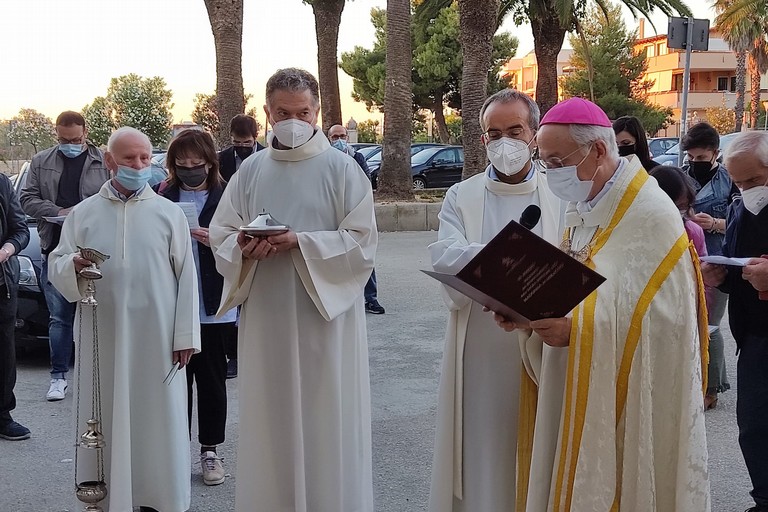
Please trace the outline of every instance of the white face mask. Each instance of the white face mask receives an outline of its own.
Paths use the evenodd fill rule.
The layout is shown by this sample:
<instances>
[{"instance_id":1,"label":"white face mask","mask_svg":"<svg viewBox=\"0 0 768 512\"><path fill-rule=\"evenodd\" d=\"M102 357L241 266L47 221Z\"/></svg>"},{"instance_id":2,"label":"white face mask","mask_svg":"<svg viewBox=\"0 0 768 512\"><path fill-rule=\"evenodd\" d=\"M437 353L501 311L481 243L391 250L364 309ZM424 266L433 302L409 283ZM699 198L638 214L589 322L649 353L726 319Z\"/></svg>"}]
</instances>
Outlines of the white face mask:
<instances>
[{"instance_id":1,"label":"white face mask","mask_svg":"<svg viewBox=\"0 0 768 512\"><path fill-rule=\"evenodd\" d=\"M590 180L584 181L580 180L577 174L577 167L583 163L589 155L588 152L579 164L552 169L548 169L546 173L547 183L550 189L556 196L565 201L576 202L583 202L588 200L591 191L594 185L594 178L597 173L597 169ZM590 147L590 153L592 148Z\"/></svg>"},{"instance_id":2,"label":"white face mask","mask_svg":"<svg viewBox=\"0 0 768 512\"><path fill-rule=\"evenodd\" d=\"M273 124L273 133L280 143L291 148L296 148L306 143L314 135L314 127L306 122L295 119L287 119Z\"/></svg>"},{"instance_id":3,"label":"white face mask","mask_svg":"<svg viewBox=\"0 0 768 512\"><path fill-rule=\"evenodd\" d=\"M487 143L486 148L487 155L494 168L498 171L508 176L512 176L520 172L531 159L530 143L527 144L523 141L507 137L503 137L497 140L492 140Z\"/></svg>"},{"instance_id":4,"label":"white face mask","mask_svg":"<svg viewBox=\"0 0 768 512\"><path fill-rule=\"evenodd\" d=\"M742 198L745 208L754 215L758 215L767 204L768 206L768 180L765 185L760 186L756 186L746 190L742 190L741 193Z\"/></svg>"}]
</instances>

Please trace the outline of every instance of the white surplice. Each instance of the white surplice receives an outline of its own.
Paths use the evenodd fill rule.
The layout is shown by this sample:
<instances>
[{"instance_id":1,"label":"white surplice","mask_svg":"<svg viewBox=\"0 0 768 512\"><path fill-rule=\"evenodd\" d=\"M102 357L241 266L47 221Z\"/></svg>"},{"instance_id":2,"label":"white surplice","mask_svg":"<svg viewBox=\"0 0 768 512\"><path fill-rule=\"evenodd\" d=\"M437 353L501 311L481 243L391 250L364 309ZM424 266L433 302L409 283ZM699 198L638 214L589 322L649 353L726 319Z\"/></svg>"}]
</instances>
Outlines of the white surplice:
<instances>
[{"instance_id":1,"label":"white surplice","mask_svg":"<svg viewBox=\"0 0 768 512\"><path fill-rule=\"evenodd\" d=\"M183 369L167 386L163 381L172 366L172 351L188 349L200 350L199 317L196 269L187 221L182 210L147 187L124 203L106 182L97 194L75 206L64 223L59 245L49 256L49 279L68 301L80 301L87 283L75 274L73 258L79 247L95 249L110 256L100 267L104 278L95 282L96 289L103 430L106 439L105 464L108 512L131 512L134 506L146 506L165 512L183 512L190 508L190 449L187 412L186 380ZM82 339L77 350L74 401L80 408L80 422L76 427L77 436L86 430L86 421L91 417L93 333L92 329L93 307L79 304L75 325L75 340ZM94 451L79 449L78 480L93 480L97 476L89 462Z\"/></svg>"},{"instance_id":2,"label":"white surplice","mask_svg":"<svg viewBox=\"0 0 768 512\"><path fill-rule=\"evenodd\" d=\"M239 383L240 431L238 453L236 508L238 512L373 512L368 349L362 291L373 269L377 234L370 181L351 157L332 148L320 130L305 144L295 149L279 150L271 146L247 159L230 181L212 221L210 233L218 267L225 281L220 313L242 303L238 347L240 364ZM238 227L249 223L264 210L296 231L300 248L261 261L245 260L236 242Z\"/></svg>"},{"instance_id":3,"label":"white surplice","mask_svg":"<svg viewBox=\"0 0 768 512\"><path fill-rule=\"evenodd\" d=\"M450 311L439 390L437 427L429 512L468 512L514 510L516 499L516 463L518 436L518 406L521 381L521 353L516 333L506 333L496 325L491 314L482 312L482 306L449 287L443 287L443 294ZM545 176L534 170L527 181L513 185L494 180L489 176L490 168L486 172L451 187L447 193L439 217L440 223L438 241L429 246L433 268L438 272L457 273L511 220L518 220L527 206L534 204L542 209L542 218L532 231L555 245L560 240L562 203L548 189ZM564 355L559 358L564 361L565 350L551 349Z\"/></svg>"},{"instance_id":4,"label":"white surplice","mask_svg":"<svg viewBox=\"0 0 768 512\"><path fill-rule=\"evenodd\" d=\"M562 417L541 422L537 415L527 503L518 511L539 512L625 511L630 512L708 512L710 505L702 380L707 331L702 282L689 248L689 241L674 205L634 157L621 165L612 184L595 204L570 204L566 213L566 232L575 251L586 247L589 255L587 263L607 280L572 312L572 324ZM539 335L518 331L522 342L541 344ZM528 358L534 373L538 373L538 354ZM552 432L559 432L556 452L551 451ZM536 446L546 446L545 452L537 453Z\"/></svg>"}]
</instances>

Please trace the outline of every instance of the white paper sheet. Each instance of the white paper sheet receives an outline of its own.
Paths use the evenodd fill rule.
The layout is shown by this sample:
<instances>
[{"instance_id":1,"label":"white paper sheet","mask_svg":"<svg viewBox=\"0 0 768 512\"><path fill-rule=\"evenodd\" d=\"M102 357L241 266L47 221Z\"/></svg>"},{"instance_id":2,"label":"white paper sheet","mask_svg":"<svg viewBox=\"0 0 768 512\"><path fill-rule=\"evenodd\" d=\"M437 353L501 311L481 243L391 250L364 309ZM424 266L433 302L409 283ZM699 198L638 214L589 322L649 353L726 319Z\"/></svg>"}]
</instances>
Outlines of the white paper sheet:
<instances>
[{"instance_id":1,"label":"white paper sheet","mask_svg":"<svg viewBox=\"0 0 768 512\"><path fill-rule=\"evenodd\" d=\"M190 229L198 229L200 226L198 222L198 214L196 204L193 202L179 202L175 204L177 204L184 212L188 222Z\"/></svg>"},{"instance_id":2,"label":"white paper sheet","mask_svg":"<svg viewBox=\"0 0 768 512\"><path fill-rule=\"evenodd\" d=\"M722 256L716 256L711 256L701 257L701 261L704 262L713 264L733 266L743 267L747 265L750 260L755 258L730 258Z\"/></svg>"}]
</instances>

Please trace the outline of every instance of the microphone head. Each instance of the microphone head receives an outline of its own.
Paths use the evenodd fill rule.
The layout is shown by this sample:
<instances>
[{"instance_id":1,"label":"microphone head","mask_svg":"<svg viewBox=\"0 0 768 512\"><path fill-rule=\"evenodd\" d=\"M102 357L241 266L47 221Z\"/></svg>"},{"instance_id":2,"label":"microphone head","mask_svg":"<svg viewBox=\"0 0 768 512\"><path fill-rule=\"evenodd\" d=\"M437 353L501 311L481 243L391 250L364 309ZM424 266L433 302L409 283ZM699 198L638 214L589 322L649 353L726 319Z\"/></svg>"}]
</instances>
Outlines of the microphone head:
<instances>
[{"instance_id":1,"label":"microphone head","mask_svg":"<svg viewBox=\"0 0 768 512\"><path fill-rule=\"evenodd\" d=\"M538 223L540 219L541 215L541 209L536 205L529 205L523 212L520 219L519 223L524 227L529 230L534 228Z\"/></svg>"}]
</instances>

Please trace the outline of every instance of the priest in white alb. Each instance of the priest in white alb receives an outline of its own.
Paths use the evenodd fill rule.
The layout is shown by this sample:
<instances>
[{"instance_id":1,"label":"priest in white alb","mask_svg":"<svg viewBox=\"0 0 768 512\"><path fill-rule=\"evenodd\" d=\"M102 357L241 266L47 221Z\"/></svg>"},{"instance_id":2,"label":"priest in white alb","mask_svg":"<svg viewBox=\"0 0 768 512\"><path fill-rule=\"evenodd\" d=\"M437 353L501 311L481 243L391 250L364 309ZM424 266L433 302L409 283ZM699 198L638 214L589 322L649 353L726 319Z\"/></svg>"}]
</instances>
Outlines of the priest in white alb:
<instances>
[{"instance_id":1,"label":"priest in white alb","mask_svg":"<svg viewBox=\"0 0 768 512\"><path fill-rule=\"evenodd\" d=\"M363 289L373 269L377 237L371 185L353 158L333 148L316 124L320 107L317 79L305 71L291 68L277 71L267 82L265 111L273 132L267 148L246 160L229 183L209 228L218 268L225 280L220 312L242 304L238 345L240 364L239 385L240 428L235 509L239 512L372 512L371 421L366 321L363 305ZM251 238L238 230L265 211L291 229L283 234Z\"/></svg>"},{"instance_id":2,"label":"priest in white alb","mask_svg":"<svg viewBox=\"0 0 768 512\"><path fill-rule=\"evenodd\" d=\"M629 512L708 512L710 504L703 398L707 348L707 327L702 278L676 207L643 168L637 157L620 158L610 120L597 105L576 97L555 106L543 117L537 139L540 158L553 193L567 202L563 249L604 276L607 280L565 318L538 320L517 331L522 340L541 340L551 346L569 348L561 419L535 423L534 446L526 504L517 511L540 512L624 511ZM552 443L552 432L557 432L555 459L539 457L536 447ZM510 330L517 326L497 316L502 326Z\"/></svg>"},{"instance_id":3,"label":"priest in white alb","mask_svg":"<svg viewBox=\"0 0 768 512\"><path fill-rule=\"evenodd\" d=\"M189 230L185 215L178 206L156 195L146 183L151 176L150 160L152 147L148 137L134 128L124 127L113 132L108 142L105 163L113 176L98 193L75 206L64 222L60 243L49 257L49 279L62 295L74 303L83 297L87 282L77 272L92 263L81 255L78 247L94 249L110 257L100 265L103 277L95 283L98 309L79 303L75 326L75 339L77 343L75 404L79 404L77 435L86 431L86 420L92 417L92 386L94 339L92 327L93 311L97 311L102 427L106 442L104 470L108 493L105 510L112 512L132 512L135 506L144 511L183 512L189 509L191 496L190 469L191 460L187 412L187 392L184 372L166 383L165 379L174 365L181 369L200 348L197 277ZM79 449L77 481L94 480L96 467L87 467L86 450Z\"/></svg>"},{"instance_id":4,"label":"priest in white alb","mask_svg":"<svg viewBox=\"0 0 768 512\"><path fill-rule=\"evenodd\" d=\"M519 406L530 408L522 418L532 420L536 413L537 379L531 379L525 370L517 335L500 330L481 305L445 286L442 293L450 310L439 390L436 438L429 507L429 512L515 511L518 491L516 468L518 457L530 451L530 440L518 439ZM491 164L484 172L451 187L447 193L440 213L438 240L429 247L434 270L445 273L457 273L500 231L512 220L517 221L531 204L540 208L541 218L531 230L554 245L560 243L563 203L548 189L546 177L532 165L531 157L539 122L539 107L529 96L512 89L505 89L488 98L481 109L480 122L484 130L483 141ZM565 368L567 349L542 346L539 342L539 359L544 358L546 367ZM556 371L541 383L549 389L563 389L562 371ZM529 403L521 403L521 388L528 390ZM550 407L559 418L560 401ZM556 392L546 392L546 396L558 396Z\"/></svg>"}]
</instances>

